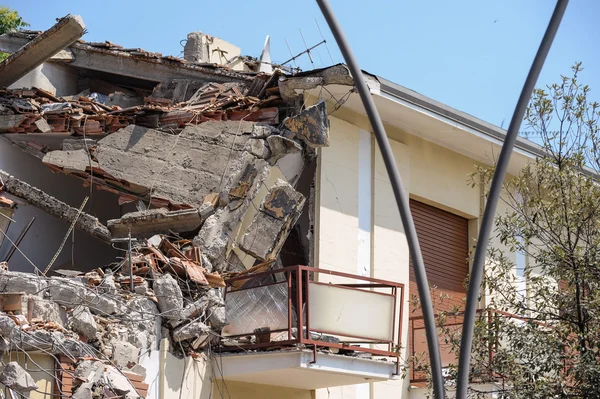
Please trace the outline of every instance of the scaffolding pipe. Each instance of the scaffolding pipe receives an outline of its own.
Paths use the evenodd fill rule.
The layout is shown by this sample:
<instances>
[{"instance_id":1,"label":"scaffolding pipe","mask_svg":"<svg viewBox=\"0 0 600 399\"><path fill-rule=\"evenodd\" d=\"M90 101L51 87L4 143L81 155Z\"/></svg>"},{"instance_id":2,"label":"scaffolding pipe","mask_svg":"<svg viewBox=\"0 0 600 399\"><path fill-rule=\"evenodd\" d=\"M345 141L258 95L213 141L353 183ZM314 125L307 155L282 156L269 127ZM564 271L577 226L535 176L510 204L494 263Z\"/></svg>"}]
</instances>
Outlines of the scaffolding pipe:
<instances>
[{"instance_id":1,"label":"scaffolding pipe","mask_svg":"<svg viewBox=\"0 0 600 399\"><path fill-rule=\"evenodd\" d=\"M435 398L441 399L445 398L444 384L437 332L433 310L425 268L413 219L410 211L408 195L405 190L381 119L373 101L369 90L363 78L363 74L357 63L341 28L327 0L316 0L334 36L354 79L355 84L367 114L381 152L392 187L405 232L413 265L425 326Z\"/></svg>"},{"instance_id":2,"label":"scaffolding pipe","mask_svg":"<svg viewBox=\"0 0 600 399\"><path fill-rule=\"evenodd\" d=\"M528 105L530 98L567 6L569 0L558 0L523 87L509 126L496 167L487 200L482 220L470 275L465 312L462 330L457 383L457 399L466 399L468 389L470 366L470 361L473 339L475 318L479 301L480 288L482 280L487 248L493 227L496 210L501 193L503 183L513 148L517 138L519 129Z\"/></svg>"}]
</instances>

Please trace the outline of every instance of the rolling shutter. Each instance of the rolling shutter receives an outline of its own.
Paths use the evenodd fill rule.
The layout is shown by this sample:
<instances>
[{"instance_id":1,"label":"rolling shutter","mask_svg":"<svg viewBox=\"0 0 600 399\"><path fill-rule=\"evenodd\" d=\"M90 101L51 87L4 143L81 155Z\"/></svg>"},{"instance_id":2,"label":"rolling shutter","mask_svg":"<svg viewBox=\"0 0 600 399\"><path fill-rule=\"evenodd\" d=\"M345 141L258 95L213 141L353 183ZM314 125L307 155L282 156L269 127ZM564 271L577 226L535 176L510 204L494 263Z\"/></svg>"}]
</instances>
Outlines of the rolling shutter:
<instances>
[{"instance_id":1,"label":"rolling shutter","mask_svg":"<svg viewBox=\"0 0 600 399\"><path fill-rule=\"evenodd\" d=\"M467 295L464 284L468 274L468 219L411 199L410 205L430 285L437 287L434 292L437 298L434 302L436 313L440 310L450 310L455 305L464 307L462 299ZM418 294L411 260L410 273L410 295ZM439 294L446 294L451 298L443 300L444 304L439 305ZM411 316L420 315L420 311L411 312Z\"/></svg>"}]
</instances>

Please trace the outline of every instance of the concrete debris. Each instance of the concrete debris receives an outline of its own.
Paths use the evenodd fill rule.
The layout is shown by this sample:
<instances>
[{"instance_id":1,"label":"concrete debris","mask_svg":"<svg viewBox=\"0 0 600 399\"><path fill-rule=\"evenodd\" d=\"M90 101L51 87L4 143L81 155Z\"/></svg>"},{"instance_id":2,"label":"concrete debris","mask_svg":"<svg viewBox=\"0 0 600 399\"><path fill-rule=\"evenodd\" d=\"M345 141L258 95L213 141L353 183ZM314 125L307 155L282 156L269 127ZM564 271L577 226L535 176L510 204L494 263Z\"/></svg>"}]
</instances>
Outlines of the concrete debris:
<instances>
[{"instance_id":1,"label":"concrete debris","mask_svg":"<svg viewBox=\"0 0 600 399\"><path fill-rule=\"evenodd\" d=\"M174 342L179 342L192 339L192 338L196 339L202 337L203 343L206 344L210 341L210 339L212 332L211 328L206 325L200 321L194 321L190 323L179 327L174 330L172 334Z\"/></svg>"},{"instance_id":2,"label":"concrete debris","mask_svg":"<svg viewBox=\"0 0 600 399\"><path fill-rule=\"evenodd\" d=\"M306 143L309 147L316 148L329 145L329 122L326 105L325 101L321 100L316 104L305 109L295 116L287 118L283 121L283 125Z\"/></svg>"},{"instance_id":3,"label":"concrete debris","mask_svg":"<svg viewBox=\"0 0 600 399\"><path fill-rule=\"evenodd\" d=\"M112 360L115 365L126 368L130 368L138 362L138 357L140 352L139 348L127 342L115 342L113 346L112 356Z\"/></svg>"},{"instance_id":4,"label":"concrete debris","mask_svg":"<svg viewBox=\"0 0 600 399\"><path fill-rule=\"evenodd\" d=\"M133 237L131 254L122 253L113 263L94 270L83 269L57 277L8 271L8 264L0 268L0 294L22 294L21 306L0 311L0 351L41 351L78 358L72 397L82 399L106 397L136 398L140 396L124 373L146 374L138 358L159 348L160 339L170 339L177 355L192 355L219 343L220 332L230 323L221 291L227 278L242 273L249 278L233 284L239 290L254 274L283 263L279 254L302 213L308 192L299 178L307 165L314 165L316 149L329 145L329 122L325 102L304 109L301 91L322 84L353 84L346 67L290 76L277 67L273 73L241 74L224 67L201 65L196 62L207 55L193 41L194 62L186 62L137 49L125 49L113 43L74 43L68 50L72 68L83 68L84 54L135 63L144 77L133 79L127 89L95 77L81 78L79 91L58 97L40 88L0 89L0 132L20 147L39 158L50 170L82 179L85 185L113 193L119 205L136 206L137 210L105 222L64 202L0 170L0 193L13 195L109 244L126 248L129 234ZM149 58L161 79L147 79ZM231 68L247 61L242 56L226 61ZM37 33L17 32L24 38L35 40ZM106 76L119 73L106 64ZM137 81L160 82L136 87Z\"/></svg>"},{"instance_id":5,"label":"concrete debris","mask_svg":"<svg viewBox=\"0 0 600 399\"><path fill-rule=\"evenodd\" d=\"M16 362L8 362L0 375L0 381L3 385L20 393L27 393L38 388L37 384L31 375Z\"/></svg>"},{"instance_id":6,"label":"concrete debris","mask_svg":"<svg viewBox=\"0 0 600 399\"><path fill-rule=\"evenodd\" d=\"M162 316L169 319L178 318L178 313L183 307L183 296L180 288L175 279L169 274L165 274L155 278L154 283L154 291L158 299L158 306Z\"/></svg>"},{"instance_id":7,"label":"concrete debris","mask_svg":"<svg viewBox=\"0 0 600 399\"><path fill-rule=\"evenodd\" d=\"M95 237L106 241L110 241L110 233L106 227L99 222L97 218L87 214L86 212L79 213L78 209L72 207L42 191L0 170L0 179L3 185L0 190L16 196L54 216L58 218L66 220L70 223L77 219L75 226L80 229Z\"/></svg>"},{"instance_id":8,"label":"concrete debris","mask_svg":"<svg viewBox=\"0 0 600 399\"><path fill-rule=\"evenodd\" d=\"M165 208L153 209L129 213L125 215L120 219L108 220L107 226L114 238L127 237L130 231L133 237L142 237L147 238L166 231L171 231L179 233L191 232L199 228L202 223L201 213L195 209L190 209L171 211Z\"/></svg>"},{"instance_id":9,"label":"concrete debris","mask_svg":"<svg viewBox=\"0 0 600 399\"><path fill-rule=\"evenodd\" d=\"M88 340L92 340L95 339L98 328L94 318L88 308L83 306L78 306L73 309L70 321L72 330L78 333L84 337Z\"/></svg>"},{"instance_id":10,"label":"concrete debris","mask_svg":"<svg viewBox=\"0 0 600 399\"><path fill-rule=\"evenodd\" d=\"M262 261L274 260L279 252L289 232L296 222L302 211L305 201L305 197L300 193L296 191L286 182L279 179L261 204L260 211L257 213L243 238L240 248L247 253Z\"/></svg>"}]
</instances>

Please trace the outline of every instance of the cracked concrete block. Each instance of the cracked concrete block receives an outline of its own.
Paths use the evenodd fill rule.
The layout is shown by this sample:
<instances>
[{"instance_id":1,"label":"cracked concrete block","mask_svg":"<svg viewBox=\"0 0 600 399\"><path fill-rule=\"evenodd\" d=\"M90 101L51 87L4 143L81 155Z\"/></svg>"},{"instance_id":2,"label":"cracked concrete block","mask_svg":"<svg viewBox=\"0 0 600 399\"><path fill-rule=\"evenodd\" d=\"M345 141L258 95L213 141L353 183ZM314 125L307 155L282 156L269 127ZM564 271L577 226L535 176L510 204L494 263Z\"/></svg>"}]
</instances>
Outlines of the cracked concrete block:
<instances>
[{"instance_id":1,"label":"cracked concrete block","mask_svg":"<svg viewBox=\"0 0 600 399\"><path fill-rule=\"evenodd\" d=\"M259 211L255 216L241 242L240 249L261 261L272 260L276 258L290 231L296 222L302 212L305 201L305 197L300 193L294 190L292 186L279 178L268 194L264 199Z\"/></svg>"},{"instance_id":2,"label":"cracked concrete block","mask_svg":"<svg viewBox=\"0 0 600 399\"><path fill-rule=\"evenodd\" d=\"M159 315L159 311L155 303L147 297L136 297L127 302L125 306L129 319L120 326L126 328L127 341L139 348L143 350L150 349L155 349L159 338L158 334L162 323L162 319Z\"/></svg>"},{"instance_id":3,"label":"cracked concrete block","mask_svg":"<svg viewBox=\"0 0 600 399\"><path fill-rule=\"evenodd\" d=\"M0 375L0 381L3 385L20 393L26 393L39 388L31 375L16 362L8 362Z\"/></svg>"},{"instance_id":4,"label":"cracked concrete block","mask_svg":"<svg viewBox=\"0 0 600 399\"><path fill-rule=\"evenodd\" d=\"M179 319L171 320L170 324L174 327L188 320L194 319L201 315L205 313L209 305L209 298L205 295L196 301L189 304L179 313Z\"/></svg>"},{"instance_id":5,"label":"cracked concrete block","mask_svg":"<svg viewBox=\"0 0 600 399\"><path fill-rule=\"evenodd\" d=\"M27 294L33 295L42 298L47 287L46 280L31 273L26 273L6 271L0 271L0 292L10 293L17 292L24 292Z\"/></svg>"},{"instance_id":6,"label":"cracked concrete block","mask_svg":"<svg viewBox=\"0 0 600 399\"><path fill-rule=\"evenodd\" d=\"M83 356L88 353L89 349L84 343L77 339L69 338L65 338L62 342L60 346L60 354L77 358Z\"/></svg>"},{"instance_id":7,"label":"cracked concrete block","mask_svg":"<svg viewBox=\"0 0 600 399\"><path fill-rule=\"evenodd\" d=\"M288 154L295 153L301 154L302 150L302 146L298 143L293 140L280 135L271 135L266 140L269 146L271 153L271 157L268 161L273 165L280 159Z\"/></svg>"},{"instance_id":8,"label":"cracked concrete block","mask_svg":"<svg viewBox=\"0 0 600 399\"><path fill-rule=\"evenodd\" d=\"M72 330L80 334L89 340L95 340L98 327L94 318L88 308L84 306L78 306L73 309L70 321Z\"/></svg>"},{"instance_id":9,"label":"cracked concrete block","mask_svg":"<svg viewBox=\"0 0 600 399\"><path fill-rule=\"evenodd\" d=\"M289 117L284 120L283 124L287 129L296 134L297 137L305 142L308 147L315 148L329 146L329 120L325 101L321 100L316 104L303 110L297 115L293 117Z\"/></svg>"},{"instance_id":10,"label":"cracked concrete block","mask_svg":"<svg viewBox=\"0 0 600 399\"><path fill-rule=\"evenodd\" d=\"M115 276L112 274L106 274L103 278L101 282L98 287L99 290L103 293L111 295L115 295L117 292L118 288L116 283Z\"/></svg>"},{"instance_id":11,"label":"cracked concrete block","mask_svg":"<svg viewBox=\"0 0 600 399\"><path fill-rule=\"evenodd\" d=\"M138 359L140 351L139 348L127 342L114 342L113 345L112 355L111 359L115 365L126 368L130 368L134 366L133 365L138 363Z\"/></svg>"},{"instance_id":12,"label":"cracked concrete block","mask_svg":"<svg viewBox=\"0 0 600 399\"><path fill-rule=\"evenodd\" d=\"M45 322L53 322L62 327L65 326L67 319L66 310L55 302L48 300L41 299L33 295L29 295L29 310L33 319L38 318Z\"/></svg>"},{"instance_id":13,"label":"cracked concrete block","mask_svg":"<svg viewBox=\"0 0 600 399\"><path fill-rule=\"evenodd\" d=\"M78 282L76 282L72 279L59 277L55 277L48 280L48 291L53 301L70 309L79 305L85 303L87 291L85 286Z\"/></svg>"},{"instance_id":14,"label":"cracked concrete block","mask_svg":"<svg viewBox=\"0 0 600 399\"><path fill-rule=\"evenodd\" d=\"M183 295L177 281L169 274L164 274L155 278L153 285L153 289L158 299L158 307L162 316L166 318L175 319L179 317L179 314L183 308Z\"/></svg>"},{"instance_id":15,"label":"cracked concrete block","mask_svg":"<svg viewBox=\"0 0 600 399\"><path fill-rule=\"evenodd\" d=\"M173 330L172 334L174 342L180 342L192 339L193 338L198 338L202 337L204 341L209 341L212 333L212 329L202 322L198 320L185 325L179 327Z\"/></svg>"}]
</instances>

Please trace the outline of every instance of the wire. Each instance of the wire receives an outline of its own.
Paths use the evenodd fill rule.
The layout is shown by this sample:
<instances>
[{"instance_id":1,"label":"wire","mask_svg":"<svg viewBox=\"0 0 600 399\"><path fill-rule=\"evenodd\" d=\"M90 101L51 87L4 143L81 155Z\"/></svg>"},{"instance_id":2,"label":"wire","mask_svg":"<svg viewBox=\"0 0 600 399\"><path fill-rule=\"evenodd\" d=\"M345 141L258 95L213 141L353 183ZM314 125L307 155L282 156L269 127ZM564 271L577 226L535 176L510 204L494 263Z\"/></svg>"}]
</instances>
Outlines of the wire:
<instances>
[{"instance_id":1,"label":"wire","mask_svg":"<svg viewBox=\"0 0 600 399\"><path fill-rule=\"evenodd\" d=\"M416 231L410 210L408 197L405 190L382 122L365 82L362 78L363 74L356 61L349 45L331 9L327 0L316 0L335 38L354 79L356 87L359 93L377 140L393 190L407 239L414 270L424 321L430 360L432 377L435 397L443 399L445 395L439 347L433 309L424 263L420 249Z\"/></svg>"},{"instance_id":2,"label":"wire","mask_svg":"<svg viewBox=\"0 0 600 399\"><path fill-rule=\"evenodd\" d=\"M487 248L494 222L495 214L504 179L512 151L517 138L519 129L533 90L567 6L569 0L558 0L545 33L530 69L514 111L498 161L491 186L483 216L471 271L462 331L457 382L457 399L466 399L469 381L470 361L473 339L475 318L479 300L479 296Z\"/></svg>"}]
</instances>

